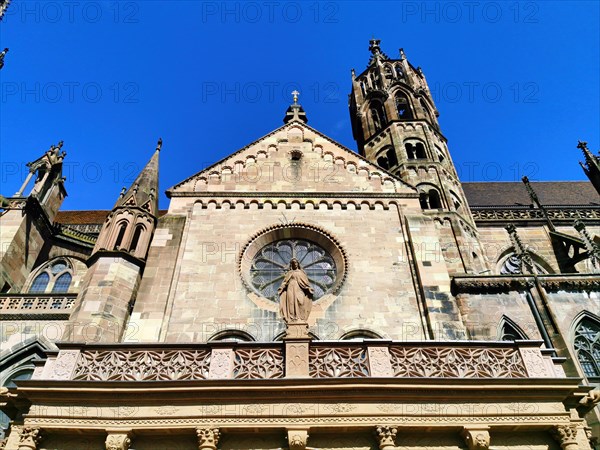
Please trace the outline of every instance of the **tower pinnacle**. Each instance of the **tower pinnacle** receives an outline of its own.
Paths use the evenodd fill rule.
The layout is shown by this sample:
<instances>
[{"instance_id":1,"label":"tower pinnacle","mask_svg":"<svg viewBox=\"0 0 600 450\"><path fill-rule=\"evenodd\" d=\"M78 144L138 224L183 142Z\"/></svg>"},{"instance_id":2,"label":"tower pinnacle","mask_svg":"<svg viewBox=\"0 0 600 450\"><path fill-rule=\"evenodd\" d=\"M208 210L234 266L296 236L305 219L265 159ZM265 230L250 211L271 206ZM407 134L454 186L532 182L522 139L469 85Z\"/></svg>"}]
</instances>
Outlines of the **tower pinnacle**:
<instances>
[{"instance_id":1,"label":"tower pinnacle","mask_svg":"<svg viewBox=\"0 0 600 450\"><path fill-rule=\"evenodd\" d=\"M297 90L293 90L295 91L291 92L293 100L293 104L290 105L287 110L284 119L283 118L284 124L295 120L307 123L307 119L306 114L302 107L298 102L298 98L300 94Z\"/></svg>"}]
</instances>

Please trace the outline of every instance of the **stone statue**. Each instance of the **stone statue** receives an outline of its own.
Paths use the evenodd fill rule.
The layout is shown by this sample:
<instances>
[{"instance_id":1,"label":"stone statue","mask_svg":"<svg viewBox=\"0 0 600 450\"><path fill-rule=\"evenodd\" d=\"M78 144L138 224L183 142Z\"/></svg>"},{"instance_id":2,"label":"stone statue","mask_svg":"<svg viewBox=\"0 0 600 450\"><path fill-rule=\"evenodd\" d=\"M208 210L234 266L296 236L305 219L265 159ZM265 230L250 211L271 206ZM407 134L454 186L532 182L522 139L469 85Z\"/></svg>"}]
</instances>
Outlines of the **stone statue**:
<instances>
[{"instance_id":1,"label":"stone statue","mask_svg":"<svg viewBox=\"0 0 600 450\"><path fill-rule=\"evenodd\" d=\"M293 258L290 262L290 270L286 273L283 281L278 289L278 293L280 297L280 313L286 323L305 322L308 318L311 310L314 291L306 274L301 268L297 259Z\"/></svg>"}]
</instances>

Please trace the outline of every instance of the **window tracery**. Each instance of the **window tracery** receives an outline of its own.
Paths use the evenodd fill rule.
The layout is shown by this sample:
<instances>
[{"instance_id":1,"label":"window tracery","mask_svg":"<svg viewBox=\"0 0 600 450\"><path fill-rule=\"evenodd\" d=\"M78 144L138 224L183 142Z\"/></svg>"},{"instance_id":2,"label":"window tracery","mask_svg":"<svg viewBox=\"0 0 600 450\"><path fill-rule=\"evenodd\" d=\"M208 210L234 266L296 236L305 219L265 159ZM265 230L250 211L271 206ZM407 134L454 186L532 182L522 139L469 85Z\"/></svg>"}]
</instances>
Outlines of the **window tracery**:
<instances>
[{"instance_id":1,"label":"window tracery","mask_svg":"<svg viewBox=\"0 0 600 450\"><path fill-rule=\"evenodd\" d=\"M600 376L600 323L587 317L580 321L575 330L574 347L580 364L586 377L596 378Z\"/></svg>"},{"instance_id":2,"label":"window tracery","mask_svg":"<svg viewBox=\"0 0 600 450\"><path fill-rule=\"evenodd\" d=\"M68 261L63 259L59 259L51 262L44 267L41 272L38 273L31 284L28 292L40 294L43 293L64 293L68 292L72 281L72 268Z\"/></svg>"}]
</instances>

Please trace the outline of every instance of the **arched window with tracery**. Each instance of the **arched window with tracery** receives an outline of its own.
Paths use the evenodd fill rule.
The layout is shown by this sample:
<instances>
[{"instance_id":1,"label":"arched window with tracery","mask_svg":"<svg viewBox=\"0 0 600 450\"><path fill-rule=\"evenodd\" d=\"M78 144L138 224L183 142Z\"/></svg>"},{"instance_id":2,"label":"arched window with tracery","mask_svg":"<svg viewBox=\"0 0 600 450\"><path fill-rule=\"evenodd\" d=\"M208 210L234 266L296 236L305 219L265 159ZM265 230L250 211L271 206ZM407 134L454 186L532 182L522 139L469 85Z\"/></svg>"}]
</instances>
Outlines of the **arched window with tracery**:
<instances>
[{"instance_id":1,"label":"arched window with tracery","mask_svg":"<svg viewBox=\"0 0 600 450\"><path fill-rule=\"evenodd\" d=\"M28 290L29 293L34 293L38 294L45 293L67 293L71 285L73 272L72 265L65 259L59 258L49 263L41 269L41 270L35 277Z\"/></svg>"},{"instance_id":2,"label":"arched window with tracery","mask_svg":"<svg viewBox=\"0 0 600 450\"><path fill-rule=\"evenodd\" d=\"M402 92L398 91L395 96L395 102L397 114L399 119L409 120L413 118L412 112L410 106L407 96Z\"/></svg>"},{"instance_id":3,"label":"arched window with tracery","mask_svg":"<svg viewBox=\"0 0 600 450\"><path fill-rule=\"evenodd\" d=\"M520 331L518 327L509 319L505 317L501 322L499 334L500 341L505 341L526 340L527 338L524 333Z\"/></svg>"},{"instance_id":4,"label":"arched window with tracery","mask_svg":"<svg viewBox=\"0 0 600 450\"><path fill-rule=\"evenodd\" d=\"M600 380L600 322L589 317L584 317L578 324L575 330L574 345L576 354L582 369L586 377Z\"/></svg>"},{"instance_id":5,"label":"arched window with tracery","mask_svg":"<svg viewBox=\"0 0 600 450\"><path fill-rule=\"evenodd\" d=\"M371 108L371 115L375 132L381 131L387 122L387 118L382 104L376 101Z\"/></svg>"}]
</instances>

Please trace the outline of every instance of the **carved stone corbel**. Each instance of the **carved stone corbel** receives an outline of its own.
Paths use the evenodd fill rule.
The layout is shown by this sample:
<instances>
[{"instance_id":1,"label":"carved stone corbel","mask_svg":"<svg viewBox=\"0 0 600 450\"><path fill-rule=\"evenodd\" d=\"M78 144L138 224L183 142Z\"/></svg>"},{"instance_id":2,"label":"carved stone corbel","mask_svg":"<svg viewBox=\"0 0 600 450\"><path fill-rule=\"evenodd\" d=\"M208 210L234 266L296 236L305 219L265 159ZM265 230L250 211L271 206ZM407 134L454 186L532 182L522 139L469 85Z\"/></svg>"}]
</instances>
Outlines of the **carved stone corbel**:
<instances>
[{"instance_id":1,"label":"carved stone corbel","mask_svg":"<svg viewBox=\"0 0 600 450\"><path fill-rule=\"evenodd\" d=\"M41 439L40 433L42 431L38 428L27 427L23 427L20 432L19 445L18 450L37 450L37 445L40 443Z\"/></svg>"},{"instance_id":2,"label":"carved stone corbel","mask_svg":"<svg viewBox=\"0 0 600 450\"><path fill-rule=\"evenodd\" d=\"M490 440L489 427L475 428L468 428L464 427L461 433L461 436L464 440L467 446L468 450L485 450L489 449L490 444Z\"/></svg>"},{"instance_id":3,"label":"carved stone corbel","mask_svg":"<svg viewBox=\"0 0 600 450\"><path fill-rule=\"evenodd\" d=\"M551 433L554 438L561 446L563 450L578 450L577 433L577 426L573 424L568 425L559 425L554 427Z\"/></svg>"},{"instance_id":4,"label":"carved stone corbel","mask_svg":"<svg viewBox=\"0 0 600 450\"><path fill-rule=\"evenodd\" d=\"M199 450L216 450L220 437L220 433L218 428L210 428L197 428L196 433L198 438Z\"/></svg>"},{"instance_id":5,"label":"carved stone corbel","mask_svg":"<svg viewBox=\"0 0 600 450\"><path fill-rule=\"evenodd\" d=\"M287 432L288 445L290 450L305 450L307 445L308 437L308 430L302 430L288 429Z\"/></svg>"},{"instance_id":6,"label":"carved stone corbel","mask_svg":"<svg viewBox=\"0 0 600 450\"><path fill-rule=\"evenodd\" d=\"M130 432L109 432L105 442L106 450L129 450L131 443Z\"/></svg>"},{"instance_id":7,"label":"carved stone corbel","mask_svg":"<svg viewBox=\"0 0 600 450\"><path fill-rule=\"evenodd\" d=\"M397 432L397 427L388 425L378 425L375 430L375 436L377 440L380 450L392 450L395 446L395 440Z\"/></svg>"}]
</instances>

